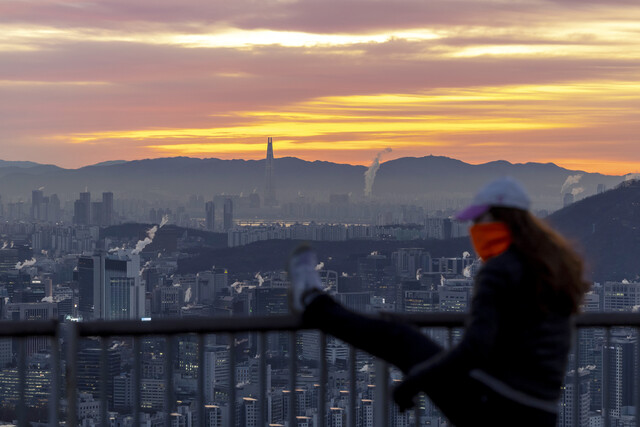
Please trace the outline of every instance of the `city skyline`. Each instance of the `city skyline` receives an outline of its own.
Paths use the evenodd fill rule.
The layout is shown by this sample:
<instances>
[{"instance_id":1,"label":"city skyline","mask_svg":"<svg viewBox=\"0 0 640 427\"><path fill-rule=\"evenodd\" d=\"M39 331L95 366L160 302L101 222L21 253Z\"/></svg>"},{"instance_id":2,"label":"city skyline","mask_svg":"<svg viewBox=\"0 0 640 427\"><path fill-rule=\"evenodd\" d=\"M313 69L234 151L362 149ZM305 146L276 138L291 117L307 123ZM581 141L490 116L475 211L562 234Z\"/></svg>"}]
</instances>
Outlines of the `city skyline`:
<instances>
[{"instance_id":1,"label":"city skyline","mask_svg":"<svg viewBox=\"0 0 640 427\"><path fill-rule=\"evenodd\" d=\"M637 41L639 6L620 1L600 5L594 2L553 1L511 2L475 1L437 2L391 1L351 2L214 2L207 5L139 2L134 7L125 2L4 2L0 7L0 97L1 149L6 160L30 160L72 168L114 159L134 159L179 156L259 159L264 157L264 135L273 135L279 155L366 165L387 146L393 149L382 160L408 156L444 155L475 164L502 159L512 162L553 162L565 168L619 175L640 171L640 154L636 148L640 83L634 72L638 65Z\"/></svg>"}]
</instances>

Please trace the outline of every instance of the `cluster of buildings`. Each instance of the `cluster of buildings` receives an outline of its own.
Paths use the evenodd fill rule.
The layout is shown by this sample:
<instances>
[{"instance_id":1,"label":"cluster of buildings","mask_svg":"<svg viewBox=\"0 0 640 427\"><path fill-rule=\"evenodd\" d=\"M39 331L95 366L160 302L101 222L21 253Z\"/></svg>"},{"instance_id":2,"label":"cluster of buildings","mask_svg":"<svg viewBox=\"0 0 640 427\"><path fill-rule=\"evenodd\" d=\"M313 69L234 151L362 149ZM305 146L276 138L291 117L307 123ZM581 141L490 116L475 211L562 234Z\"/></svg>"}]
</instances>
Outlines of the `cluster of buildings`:
<instances>
[{"instance_id":1,"label":"cluster of buildings","mask_svg":"<svg viewBox=\"0 0 640 427\"><path fill-rule=\"evenodd\" d=\"M236 226L227 231L228 247L242 246L260 241L277 239L284 240L329 241L366 240L406 240L435 239L440 240L468 236L468 229L467 225L448 218L425 218L422 225L389 225L383 226L363 224L304 223L258 225Z\"/></svg>"}]
</instances>

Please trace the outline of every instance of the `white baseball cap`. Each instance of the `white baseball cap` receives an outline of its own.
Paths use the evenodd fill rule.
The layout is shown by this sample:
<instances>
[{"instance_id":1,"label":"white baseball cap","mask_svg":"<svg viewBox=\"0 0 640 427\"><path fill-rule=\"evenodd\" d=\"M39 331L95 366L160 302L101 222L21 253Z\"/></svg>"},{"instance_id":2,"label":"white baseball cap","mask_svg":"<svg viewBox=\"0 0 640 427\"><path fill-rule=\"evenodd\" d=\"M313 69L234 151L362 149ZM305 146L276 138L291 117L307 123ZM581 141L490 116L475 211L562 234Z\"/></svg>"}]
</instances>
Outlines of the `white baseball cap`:
<instances>
[{"instance_id":1,"label":"white baseball cap","mask_svg":"<svg viewBox=\"0 0 640 427\"><path fill-rule=\"evenodd\" d=\"M478 192L470 205L455 215L456 219L463 221L473 220L484 214L492 207L503 207L527 210L531 207L531 201L526 191L520 182L510 177L503 177L489 183Z\"/></svg>"}]
</instances>

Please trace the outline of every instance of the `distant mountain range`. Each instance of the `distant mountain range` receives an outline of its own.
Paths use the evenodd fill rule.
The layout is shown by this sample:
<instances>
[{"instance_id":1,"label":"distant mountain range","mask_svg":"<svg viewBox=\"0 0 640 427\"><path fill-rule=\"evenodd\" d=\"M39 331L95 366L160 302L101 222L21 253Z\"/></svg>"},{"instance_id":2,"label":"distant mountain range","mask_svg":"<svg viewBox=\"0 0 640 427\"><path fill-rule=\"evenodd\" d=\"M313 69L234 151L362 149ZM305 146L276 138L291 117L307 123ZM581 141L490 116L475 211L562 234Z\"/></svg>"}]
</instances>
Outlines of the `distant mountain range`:
<instances>
[{"instance_id":1,"label":"distant mountain range","mask_svg":"<svg viewBox=\"0 0 640 427\"><path fill-rule=\"evenodd\" d=\"M625 280L636 281L640 279L640 180L626 182L611 190L582 200L552 214L548 219L552 225L570 239L585 257L588 275L595 281L616 280Z\"/></svg>"},{"instance_id":2,"label":"distant mountain range","mask_svg":"<svg viewBox=\"0 0 640 427\"><path fill-rule=\"evenodd\" d=\"M0 161L0 195L6 198L28 198L32 189L45 187L45 194L58 193L63 200L71 200L86 188L91 192L113 191L117 197L130 197L149 199L184 199L190 194L201 194L208 198L215 194L263 193L265 160L230 160L175 157L129 161L110 161L75 169L69 169L29 162L16 162ZM446 157L428 156L419 158L401 158L381 164L373 185L374 200L405 203L439 200L461 201L469 198L484 183L498 176L509 175L521 180L531 193L537 208L555 210L562 205L562 187L568 177L574 177L575 184L563 190L576 192L578 198L596 193L599 183L610 189L623 181L624 177L589 173L561 168L553 164L528 163L524 164L513 164L503 161L474 165ZM279 201L289 201L301 196L318 201L327 201L330 193L350 193L354 201L363 200L365 167L320 161L311 162L291 157L275 159L276 188Z\"/></svg>"}]
</instances>

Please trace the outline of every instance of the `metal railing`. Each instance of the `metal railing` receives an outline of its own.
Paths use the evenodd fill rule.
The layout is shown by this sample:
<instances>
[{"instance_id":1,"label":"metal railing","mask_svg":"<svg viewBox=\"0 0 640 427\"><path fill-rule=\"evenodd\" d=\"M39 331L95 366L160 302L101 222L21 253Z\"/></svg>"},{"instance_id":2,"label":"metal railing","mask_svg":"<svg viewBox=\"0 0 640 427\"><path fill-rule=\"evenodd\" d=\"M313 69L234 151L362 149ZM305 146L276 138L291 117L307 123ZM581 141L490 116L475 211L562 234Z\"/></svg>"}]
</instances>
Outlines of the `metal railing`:
<instances>
[{"instance_id":1,"label":"metal railing","mask_svg":"<svg viewBox=\"0 0 640 427\"><path fill-rule=\"evenodd\" d=\"M61 378L60 337L66 345L66 401L67 405L65 421L68 426L78 424L77 389L77 360L79 339L91 337L100 337L100 419L101 425L109 425L106 385L108 380L107 361L107 339L111 337L132 337L134 362L132 367L133 419L136 426L141 416L141 338L151 336L164 336L167 340L164 373L164 412L169 415L175 408L175 392L172 373L173 349L172 341L179 335L194 333L197 337L197 418L199 425L204 425L205 415L204 386L205 336L212 334L226 334L231 347L229 353L229 400L231 409L236 399L236 356L235 352L236 334L251 332L258 333L259 378L258 419L266 426L267 402L266 377L267 373L266 354L266 334L272 332L289 332L289 363L288 424L296 427L296 375L298 359L296 352L296 332L306 329L298 316L271 316L164 319L149 321L103 321L60 323L53 321L0 321L0 337L17 337L18 401L16 409L18 425L27 426L25 392L27 368L26 364L25 341L28 337L41 336L48 337L51 344L51 377L52 385L48 402L49 425L59 426ZM588 313L575 317L575 324L579 331L588 328L602 328L605 332L605 347L610 343L611 328L620 327L640 329L640 313ZM420 327L453 329L463 326L468 315L458 313L430 313L424 314L398 315L407 321ZM349 405L347 426L356 426L356 350L350 346L349 359ZM326 426L327 366L326 357L319 357L318 426ZM390 402L388 367L384 361L376 360L375 402ZM579 425L579 368L578 333L574 343L573 374L573 425ZM611 426L608 369L602 369L604 426ZM374 426L385 426L388 419L388 404L374 405ZM321 332L319 345L320 355L326 355L327 339ZM236 426L236 411L229 410L229 426ZM640 392L635 394L636 408L640 409ZM165 426L171 425L171 417L165 416ZM636 364L640 367L640 354L636 354ZM640 416L636 416L636 426L640 426ZM419 415L416 410L415 420L418 426ZM608 352L604 351L605 365Z\"/></svg>"}]
</instances>

